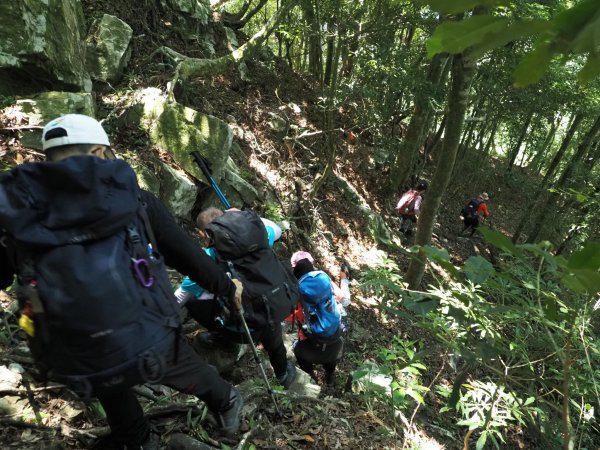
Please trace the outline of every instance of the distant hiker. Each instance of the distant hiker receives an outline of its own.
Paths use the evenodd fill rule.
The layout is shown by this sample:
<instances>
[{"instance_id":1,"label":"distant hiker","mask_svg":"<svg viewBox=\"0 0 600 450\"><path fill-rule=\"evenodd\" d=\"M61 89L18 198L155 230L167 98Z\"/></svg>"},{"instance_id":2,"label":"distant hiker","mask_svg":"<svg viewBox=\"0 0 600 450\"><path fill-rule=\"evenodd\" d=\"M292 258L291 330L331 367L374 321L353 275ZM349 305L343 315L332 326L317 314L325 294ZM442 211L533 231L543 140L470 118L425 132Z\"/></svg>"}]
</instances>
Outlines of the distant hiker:
<instances>
[{"instance_id":1,"label":"distant hiker","mask_svg":"<svg viewBox=\"0 0 600 450\"><path fill-rule=\"evenodd\" d=\"M281 322L295 307L299 299L296 282L277 258L271 248L273 244L281 235L281 228L268 219L262 219L252 212L232 209L224 212L216 208L210 208L198 214L197 225L209 242L206 252L227 270L232 277L242 279L244 284L243 304L245 311L244 317L250 329L254 342L260 342L267 353L278 381L287 389L294 380L296 369L292 362L288 362L282 334ZM204 345L231 349L231 344L246 342L239 319L226 308L221 299L210 294L201 286L186 278L175 294L185 305L190 315L209 332L199 335Z\"/></svg>"},{"instance_id":2,"label":"distant hiker","mask_svg":"<svg viewBox=\"0 0 600 450\"><path fill-rule=\"evenodd\" d=\"M292 257L295 274L298 278L302 309L301 313L297 319L303 324L293 348L299 367L315 379L314 365L322 364L325 370L325 382L330 385L334 383L334 373L338 362L343 354L344 341L342 336L341 317L333 290L334 283L325 272L317 270L304 271L312 266L312 256L306 252L297 252Z\"/></svg>"},{"instance_id":3,"label":"distant hiker","mask_svg":"<svg viewBox=\"0 0 600 450\"><path fill-rule=\"evenodd\" d=\"M473 236L479 224L479 220L480 214L485 219L489 216L489 212L486 203L489 199L488 193L484 192L479 195L479 196L468 201L463 207L461 211L461 218L463 222L463 229L461 232L462 235L469 227L471 230L470 236Z\"/></svg>"},{"instance_id":4,"label":"distant hiker","mask_svg":"<svg viewBox=\"0 0 600 450\"><path fill-rule=\"evenodd\" d=\"M426 182L422 181L417 185L415 189L412 189L404 193L400 199L395 209L400 216L400 232L404 233L407 237L412 234L414 226L420 213L422 201L422 194L426 191L428 186Z\"/></svg>"},{"instance_id":5,"label":"distant hiker","mask_svg":"<svg viewBox=\"0 0 600 450\"><path fill-rule=\"evenodd\" d=\"M96 119L78 114L69 114L51 121L43 128L42 145L49 162L21 164L0 176L0 229L5 231L0 247L1 289L8 287L17 274L18 286L17 296L21 312L19 323L26 334L31 350L40 372L57 381L62 382L84 397L96 396L104 409L114 442L129 449L159 449L159 436L153 432L132 387L147 382L163 384L201 399L215 416L224 434L231 437L238 432L242 399L237 390L219 376L215 368L205 363L181 335L179 313L164 264L169 265L231 302L241 302L242 284L229 278L176 223L173 217L154 195L141 190L130 166L112 155L107 134Z\"/></svg>"}]
</instances>

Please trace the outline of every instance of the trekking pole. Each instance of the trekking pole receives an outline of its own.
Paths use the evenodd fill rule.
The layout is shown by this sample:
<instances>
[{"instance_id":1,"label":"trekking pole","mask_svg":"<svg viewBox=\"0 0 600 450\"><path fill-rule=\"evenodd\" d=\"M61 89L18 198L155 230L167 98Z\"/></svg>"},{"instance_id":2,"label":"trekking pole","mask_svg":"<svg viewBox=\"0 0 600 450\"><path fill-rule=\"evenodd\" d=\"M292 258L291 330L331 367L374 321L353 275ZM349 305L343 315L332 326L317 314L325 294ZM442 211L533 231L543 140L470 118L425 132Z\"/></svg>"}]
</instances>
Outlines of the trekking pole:
<instances>
[{"instance_id":1,"label":"trekking pole","mask_svg":"<svg viewBox=\"0 0 600 450\"><path fill-rule=\"evenodd\" d=\"M197 151L194 151L190 153L196 163L200 168L204 175L210 183L217 196L225 208L230 210L231 206L227 199L213 178L212 173L210 167L210 162L205 158Z\"/></svg>"},{"instance_id":2,"label":"trekking pole","mask_svg":"<svg viewBox=\"0 0 600 450\"><path fill-rule=\"evenodd\" d=\"M281 412L274 394L259 356L257 350L246 322L244 317L244 313L242 305L239 305L238 314L243 327L244 332L250 344L254 358L259 367L262 377L267 389L269 395L275 407L276 412L277 416L281 416Z\"/></svg>"}]
</instances>

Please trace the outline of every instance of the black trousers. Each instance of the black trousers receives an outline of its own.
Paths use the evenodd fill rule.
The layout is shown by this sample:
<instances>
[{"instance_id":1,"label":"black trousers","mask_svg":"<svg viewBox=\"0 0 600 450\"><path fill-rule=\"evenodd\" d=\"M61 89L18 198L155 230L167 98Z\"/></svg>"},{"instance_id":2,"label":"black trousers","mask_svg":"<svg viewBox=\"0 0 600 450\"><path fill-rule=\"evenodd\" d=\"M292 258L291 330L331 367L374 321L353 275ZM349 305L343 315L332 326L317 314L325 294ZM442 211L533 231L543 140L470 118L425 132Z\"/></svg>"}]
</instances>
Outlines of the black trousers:
<instances>
[{"instance_id":1,"label":"black trousers","mask_svg":"<svg viewBox=\"0 0 600 450\"><path fill-rule=\"evenodd\" d=\"M202 360L182 337L179 343L178 361L167 366L165 374L160 383L186 394L194 395L206 403L209 409L214 412L220 411L228 405L231 389L231 385L220 377L215 368ZM115 441L130 448L139 447L147 437L150 429L148 421L134 392L131 388L102 394L98 398L104 409ZM173 362L173 355L168 355L168 361ZM140 385L144 380L139 380Z\"/></svg>"},{"instance_id":2,"label":"black trousers","mask_svg":"<svg viewBox=\"0 0 600 450\"><path fill-rule=\"evenodd\" d=\"M311 374L316 364L322 364L326 372L330 374L335 371L337 363L342 358L344 342L341 337L337 341L327 344L321 344L310 338L297 342L294 347L294 351L299 367L306 372Z\"/></svg>"},{"instance_id":3,"label":"black trousers","mask_svg":"<svg viewBox=\"0 0 600 450\"><path fill-rule=\"evenodd\" d=\"M217 300L200 300L192 299L186 303L186 307L190 315L199 323L210 331L218 334L218 338L238 343L248 343L244 333L233 331L223 326L216 319L222 310ZM283 342L283 337L281 323L277 322L272 326L267 326L257 330L251 330L251 335L255 343L261 343L268 356L276 377L285 375L287 367L287 359L285 346Z\"/></svg>"}]
</instances>

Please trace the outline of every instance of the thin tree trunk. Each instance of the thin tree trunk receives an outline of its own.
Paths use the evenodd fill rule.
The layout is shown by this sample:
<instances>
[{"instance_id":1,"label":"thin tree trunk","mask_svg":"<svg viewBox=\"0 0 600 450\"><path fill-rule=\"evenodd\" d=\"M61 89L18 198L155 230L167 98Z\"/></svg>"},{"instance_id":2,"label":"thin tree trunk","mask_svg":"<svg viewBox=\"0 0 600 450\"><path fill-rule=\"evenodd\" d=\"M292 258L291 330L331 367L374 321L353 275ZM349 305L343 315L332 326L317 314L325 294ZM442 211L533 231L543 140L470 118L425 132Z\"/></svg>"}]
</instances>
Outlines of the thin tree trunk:
<instances>
[{"instance_id":1,"label":"thin tree trunk","mask_svg":"<svg viewBox=\"0 0 600 450\"><path fill-rule=\"evenodd\" d=\"M468 90L474 71L474 63L468 60L462 55L455 55L452 59L452 82L448 100L448 116L447 129L441 154L427 194L425 198L415 238L415 244L420 246L429 245L441 199L450 181L452 171L456 158L461 133L464 122L467 105ZM425 267L425 253L421 250L412 257L406 276L410 289L418 289L422 279Z\"/></svg>"},{"instance_id":2,"label":"thin tree trunk","mask_svg":"<svg viewBox=\"0 0 600 450\"><path fill-rule=\"evenodd\" d=\"M535 156L529 165L532 169L533 173L539 173L541 168L542 163L544 159L544 155L547 149L551 147L554 140L560 119L559 120L552 122L547 135L542 144L538 149Z\"/></svg>"},{"instance_id":3,"label":"thin tree trunk","mask_svg":"<svg viewBox=\"0 0 600 450\"><path fill-rule=\"evenodd\" d=\"M560 195L558 191L565 187L575 169L589 149L600 129L600 117L598 117L579 145L577 150L565 168L555 186L558 190L551 193L546 202L539 208L538 213L533 222L532 232L528 237L527 242L532 243L537 239L545 225L546 219L551 212L555 213L553 209Z\"/></svg>"},{"instance_id":4,"label":"thin tree trunk","mask_svg":"<svg viewBox=\"0 0 600 450\"><path fill-rule=\"evenodd\" d=\"M512 243L517 243L520 237L531 218L531 211L535 209L534 207L539 200L547 185L549 180L553 176L556 169L563 156L567 150L578 127L583 119L583 114L578 114L574 117L558 151L554 156L548 169L540 185L526 207L512 238Z\"/></svg>"},{"instance_id":5,"label":"thin tree trunk","mask_svg":"<svg viewBox=\"0 0 600 450\"><path fill-rule=\"evenodd\" d=\"M390 192L396 192L399 187L403 186L413 173L415 169L415 163L420 146L422 142L423 131L431 106L426 96L419 92L415 97L415 103L414 112L412 116L403 142L395 156L389 179L390 183L389 187ZM426 79L426 84L433 85L434 81L439 80L439 75L443 68L442 62L446 56L437 54L432 60L429 67Z\"/></svg>"},{"instance_id":6,"label":"thin tree trunk","mask_svg":"<svg viewBox=\"0 0 600 450\"><path fill-rule=\"evenodd\" d=\"M519 153L522 144L525 138L534 114L533 111L529 113L518 138L514 148L511 153L511 155L508 166L507 171L511 171L514 164Z\"/></svg>"}]
</instances>

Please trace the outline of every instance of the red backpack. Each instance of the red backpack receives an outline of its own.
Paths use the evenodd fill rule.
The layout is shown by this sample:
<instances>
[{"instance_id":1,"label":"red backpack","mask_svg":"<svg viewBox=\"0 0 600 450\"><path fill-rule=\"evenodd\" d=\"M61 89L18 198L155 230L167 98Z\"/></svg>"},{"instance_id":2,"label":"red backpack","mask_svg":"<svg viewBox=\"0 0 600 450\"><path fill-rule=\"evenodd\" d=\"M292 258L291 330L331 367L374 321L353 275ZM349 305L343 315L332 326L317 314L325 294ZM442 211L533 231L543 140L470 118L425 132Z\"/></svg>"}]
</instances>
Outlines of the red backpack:
<instances>
[{"instance_id":1,"label":"red backpack","mask_svg":"<svg viewBox=\"0 0 600 450\"><path fill-rule=\"evenodd\" d=\"M419 195L419 192L415 190L410 190L402 196L396 208L397 211L402 215L415 215L415 207L416 201Z\"/></svg>"}]
</instances>

